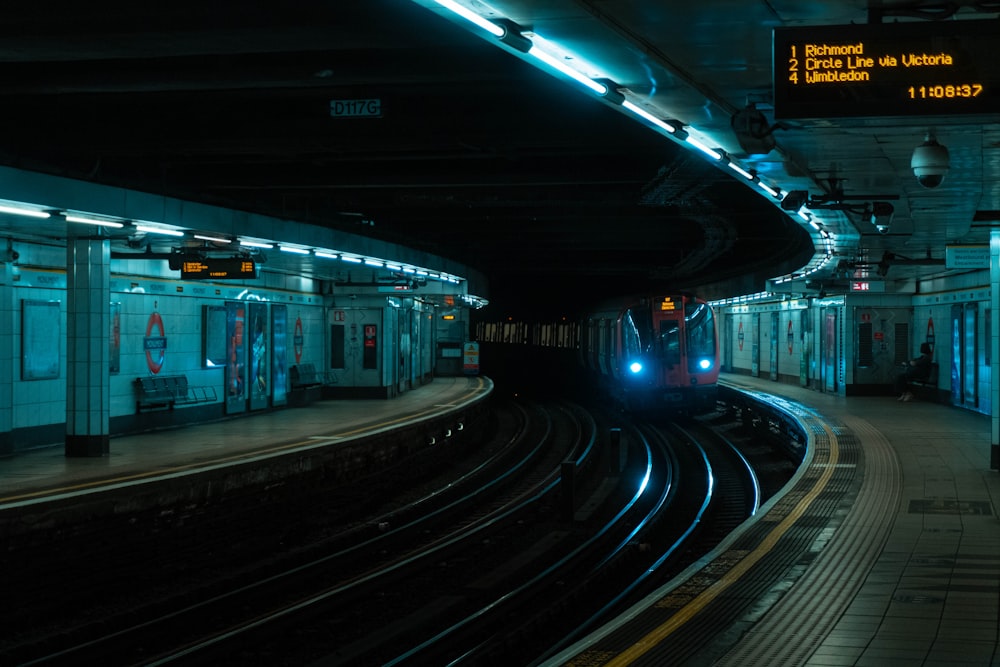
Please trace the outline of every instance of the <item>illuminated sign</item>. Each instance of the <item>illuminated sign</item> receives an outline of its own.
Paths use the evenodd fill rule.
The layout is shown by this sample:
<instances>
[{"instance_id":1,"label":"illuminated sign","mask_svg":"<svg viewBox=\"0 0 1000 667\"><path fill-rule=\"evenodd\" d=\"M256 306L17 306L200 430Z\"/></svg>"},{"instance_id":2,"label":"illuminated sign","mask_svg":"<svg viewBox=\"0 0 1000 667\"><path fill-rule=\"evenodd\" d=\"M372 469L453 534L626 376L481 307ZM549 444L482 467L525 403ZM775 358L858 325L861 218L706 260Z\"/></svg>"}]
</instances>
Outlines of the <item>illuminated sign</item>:
<instances>
[{"instance_id":1,"label":"illuminated sign","mask_svg":"<svg viewBox=\"0 0 1000 667\"><path fill-rule=\"evenodd\" d=\"M995 54L998 37L997 21L959 21L775 28L773 32L773 77L775 118L807 118L963 114L984 114L1000 112L1000 61Z\"/></svg>"},{"instance_id":2,"label":"illuminated sign","mask_svg":"<svg viewBox=\"0 0 1000 667\"><path fill-rule=\"evenodd\" d=\"M671 298L664 298L660 305L660 311L672 311L676 309L676 305Z\"/></svg>"},{"instance_id":3,"label":"illuminated sign","mask_svg":"<svg viewBox=\"0 0 1000 667\"><path fill-rule=\"evenodd\" d=\"M885 292L885 284L881 281L852 281L850 287L852 292Z\"/></svg>"},{"instance_id":4,"label":"illuminated sign","mask_svg":"<svg viewBox=\"0 0 1000 667\"><path fill-rule=\"evenodd\" d=\"M206 258L202 259L188 257L180 261L181 278L186 279L252 279L258 277L256 264L253 260L244 258Z\"/></svg>"}]
</instances>

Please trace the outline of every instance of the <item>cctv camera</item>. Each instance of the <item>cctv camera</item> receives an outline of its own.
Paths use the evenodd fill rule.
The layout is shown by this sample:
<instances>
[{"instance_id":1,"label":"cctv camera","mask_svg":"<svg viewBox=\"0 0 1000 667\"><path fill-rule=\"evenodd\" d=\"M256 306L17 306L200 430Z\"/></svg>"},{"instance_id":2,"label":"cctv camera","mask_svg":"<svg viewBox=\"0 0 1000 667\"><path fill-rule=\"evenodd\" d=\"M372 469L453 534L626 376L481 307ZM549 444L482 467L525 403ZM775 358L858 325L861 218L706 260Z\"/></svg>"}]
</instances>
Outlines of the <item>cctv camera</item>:
<instances>
[{"instance_id":1,"label":"cctv camera","mask_svg":"<svg viewBox=\"0 0 1000 667\"><path fill-rule=\"evenodd\" d=\"M890 229L889 224L876 224L876 229L879 233L884 235L889 233Z\"/></svg>"},{"instance_id":2,"label":"cctv camera","mask_svg":"<svg viewBox=\"0 0 1000 667\"><path fill-rule=\"evenodd\" d=\"M926 188L936 188L941 184L949 169L949 153L946 147L938 143L932 135L928 135L924 143L915 148L911 160L911 167L919 183Z\"/></svg>"}]
</instances>

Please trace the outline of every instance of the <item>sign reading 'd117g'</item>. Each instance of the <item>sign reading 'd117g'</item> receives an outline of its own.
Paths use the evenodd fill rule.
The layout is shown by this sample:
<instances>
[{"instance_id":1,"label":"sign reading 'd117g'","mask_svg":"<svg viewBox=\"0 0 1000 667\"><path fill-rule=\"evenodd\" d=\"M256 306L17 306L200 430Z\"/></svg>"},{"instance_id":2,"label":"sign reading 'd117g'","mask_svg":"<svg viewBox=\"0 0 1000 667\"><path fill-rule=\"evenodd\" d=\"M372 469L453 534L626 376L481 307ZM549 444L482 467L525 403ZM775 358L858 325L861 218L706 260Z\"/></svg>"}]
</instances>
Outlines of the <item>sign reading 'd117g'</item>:
<instances>
[{"instance_id":1,"label":"sign reading 'd117g'","mask_svg":"<svg viewBox=\"0 0 1000 667\"><path fill-rule=\"evenodd\" d=\"M995 20L924 22L776 28L773 32L773 77L775 118L807 118L979 114L1000 113L1000 59L997 55L1000 28Z\"/></svg>"},{"instance_id":2,"label":"sign reading 'd117g'","mask_svg":"<svg viewBox=\"0 0 1000 667\"><path fill-rule=\"evenodd\" d=\"M334 100L330 100L330 115L333 117L381 117L381 100L378 98L368 99Z\"/></svg>"}]
</instances>

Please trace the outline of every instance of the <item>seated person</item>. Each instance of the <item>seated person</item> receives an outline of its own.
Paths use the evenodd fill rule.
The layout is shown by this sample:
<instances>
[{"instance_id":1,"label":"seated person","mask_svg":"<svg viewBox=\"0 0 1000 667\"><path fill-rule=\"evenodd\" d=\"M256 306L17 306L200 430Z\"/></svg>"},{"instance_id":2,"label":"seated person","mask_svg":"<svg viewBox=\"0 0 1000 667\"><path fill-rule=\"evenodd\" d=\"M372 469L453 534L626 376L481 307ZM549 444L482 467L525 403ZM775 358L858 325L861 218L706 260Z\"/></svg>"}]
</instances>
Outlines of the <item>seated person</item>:
<instances>
[{"instance_id":1,"label":"seated person","mask_svg":"<svg viewBox=\"0 0 1000 667\"><path fill-rule=\"evenodd\" d=\"M895 388L896 393L900 394L898 400L905 401L909 401L913 399L913 395L909 388L909 382L912 380L924 380L929 377L932 359L932 350L929 343L925 342L920 345L920 356L910 360L905 365L905 370L896 377Z\"/></svg>"}]
</instances>

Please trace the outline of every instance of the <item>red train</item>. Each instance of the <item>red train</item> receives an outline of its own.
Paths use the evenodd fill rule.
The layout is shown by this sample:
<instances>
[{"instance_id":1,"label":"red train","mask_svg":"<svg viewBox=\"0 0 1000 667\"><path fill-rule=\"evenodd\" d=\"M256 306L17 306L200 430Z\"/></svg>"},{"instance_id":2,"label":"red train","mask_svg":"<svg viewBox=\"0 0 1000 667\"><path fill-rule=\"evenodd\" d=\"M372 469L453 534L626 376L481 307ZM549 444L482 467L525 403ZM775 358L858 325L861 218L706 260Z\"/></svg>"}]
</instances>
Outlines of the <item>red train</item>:
<instances>
[{"instance_id":1,"label":"red train","mask_svg":"<svg viewBox=\"0 0 1000 667\"><path fill-rule=\"evenodd\" d=\"M627 299L597 309L586 316L581 323L579 333L580 363L594 373L603 389L630 411L673 410L694 413L707 411L715 406L719 364L719 349L716 319L711 307L706 301L691 294L678 293L664 296Z\"/></svg>"}]
</instances>

